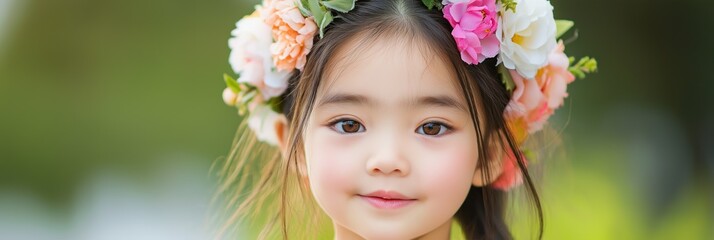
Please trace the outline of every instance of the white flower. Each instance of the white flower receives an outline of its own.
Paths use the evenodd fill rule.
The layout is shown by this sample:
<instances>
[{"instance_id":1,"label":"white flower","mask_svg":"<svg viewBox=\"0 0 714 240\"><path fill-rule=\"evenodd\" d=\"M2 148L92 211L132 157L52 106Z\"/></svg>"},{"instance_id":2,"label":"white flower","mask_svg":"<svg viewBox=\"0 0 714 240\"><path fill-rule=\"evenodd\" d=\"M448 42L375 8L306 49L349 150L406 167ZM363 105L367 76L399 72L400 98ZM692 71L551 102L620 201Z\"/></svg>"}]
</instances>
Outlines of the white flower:
<instances>
[{"instance_id":1,"label":"white flower","mask_svg":"<svg viewBox=\"0 0 714 240\"><path fill-rule=\"evenodd\" d=\"M234 71L240 75L237 81L251 84L259 88L265 100L283 93L287 87L289 72L275 70L272 61L272 56L270 51L270 47L272 43L272 32L271 28L260 15L258 10L251 15L245 17L236 23L237 28L230 33L233 37L228 40L229 46L232 50L229 56L229 61Z\"/></svg>"},{"instance_id":2,"label":"white flower","mask_svg":"<svg viewBox=\"0 0 714 240\"><path fill-rule=\"evenodd\" d=\"M499 21L499 26L496 34L501 43L501 51L498 58L504 65L507 69L515 69L522 76L529 79L534 77L539 68L545 66L548 62L548 56L556 46L556 25L553 16L553 8L549 1L545 0L515 0L516 4L515 13L513 11L504 9L503 5L499 4L499 8L502 15Z\"/></svg>"},{"instance_id":3,"label":"white flower","mask_svg":"<svg viewBox=\"0 0 714 240\"><path fill-rule=\"evenodd\" d=\"M278 145L278 134L277 130L279 124L287 124L287 120L285 116L272 110L269 106L265 105L258 105L250 113L248 120L248 125L251 130L255 133L258 140L268 143L272 145Z\"/></svg>"}]
</instances>

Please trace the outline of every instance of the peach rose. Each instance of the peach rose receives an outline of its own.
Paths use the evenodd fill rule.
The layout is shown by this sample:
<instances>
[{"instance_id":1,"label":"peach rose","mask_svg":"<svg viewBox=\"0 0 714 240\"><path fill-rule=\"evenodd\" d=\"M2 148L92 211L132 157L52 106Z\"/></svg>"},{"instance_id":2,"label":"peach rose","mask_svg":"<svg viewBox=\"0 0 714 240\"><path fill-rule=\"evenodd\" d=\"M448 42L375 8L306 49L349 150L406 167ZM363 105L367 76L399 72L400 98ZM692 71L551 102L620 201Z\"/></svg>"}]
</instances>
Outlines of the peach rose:
<instances>
[{"instance_id":1,"label":"peach rose","mask_svg":"<svg viewBox=\"0 0 714 240\"><path fill-rule=\"evenodd\" d=\"M559 108L563 103L563 99L568 96L567 91L567 84L571 83L575 78L573 74L568 71L569 63L568 57L564 53L564 46L561 40L548 57L548 64L537 71L534 79L526 79L513 70L510 71L515 87L510 101L505 111L505 118L512 122L519 118L525 123L528 133L533 133L541 130L544 124L553 113L555 109Z\"/></svg>"},{"instance_id":2,"label":"peach rose","mask_svg":"<svg viewBox=\"0 0 714 240\"><path fill-rule=\"evenodd\" d=\"M271 45L270 50L273 56L274 64L278 70L291 71L294 69L302 70L306 62L306 57L313 45L313 40L318 28L312 17L305 18L301 13L294 0L277 0L269 1L265 0L266 21L272 28L273 38L275 42Z\"/></svg>"}]
</instances>

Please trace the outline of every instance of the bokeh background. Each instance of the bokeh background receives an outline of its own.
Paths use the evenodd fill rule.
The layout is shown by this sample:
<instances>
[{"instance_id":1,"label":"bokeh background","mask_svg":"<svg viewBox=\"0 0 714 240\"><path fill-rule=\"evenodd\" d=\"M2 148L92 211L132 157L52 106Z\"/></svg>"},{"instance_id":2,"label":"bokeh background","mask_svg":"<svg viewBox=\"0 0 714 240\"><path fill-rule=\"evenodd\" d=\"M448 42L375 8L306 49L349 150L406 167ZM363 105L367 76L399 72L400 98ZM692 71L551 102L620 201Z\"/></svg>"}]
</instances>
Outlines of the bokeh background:
<instances>
[{"instance_id":1,"label":"bokeh background","mask_svg":"<svg viewBox=\"0 0 714 240\"><path fill-rule=\"evenodd\" d=\"M229 0L200 1L136 0L108 1L79 0L0 0L0 240L80 239L207 239L211 232L204 225L216 179L209 172L210 164L227 154L239 119L235 110L222 103L223 73L229 73L227 39L237 20L250 12L257 1ZM711 76L714 37L713 2L701 0L677 1L649 0L616 1L552 0L556 18L574 19L579 38L567 46L567 54L578 57L587 55L598 58L600 72L570 85L568 102L551 121L561 132L566 158L549 165L542 183L546 215L545 239L714 239L714 80Z\"/></svg>"}]
</instances>

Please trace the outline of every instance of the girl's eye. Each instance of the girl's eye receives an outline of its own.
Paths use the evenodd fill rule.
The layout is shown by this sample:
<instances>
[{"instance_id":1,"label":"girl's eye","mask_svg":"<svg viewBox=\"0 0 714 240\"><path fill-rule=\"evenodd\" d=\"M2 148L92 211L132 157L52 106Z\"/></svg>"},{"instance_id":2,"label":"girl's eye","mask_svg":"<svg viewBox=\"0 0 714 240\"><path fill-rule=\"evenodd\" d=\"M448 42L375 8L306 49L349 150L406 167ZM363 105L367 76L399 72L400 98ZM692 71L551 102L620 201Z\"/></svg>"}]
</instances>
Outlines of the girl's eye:
<instances>
[{"instance_id":1,"label":"girl's eye","mask_svg":"<svg viewBox=\"0 0 714 240\"><path fill-rule=\"evenodd\" d=\"M345 119L343 120L339 120L331 124L332 128L341 133L355 133L362 132L365 130L363 125L358 122L354 120Z\"/></svg>"},{"instance_id":2,"label":"girl's eye","mask_svg":"<svg viewBox=\"0 0 714 240\"><path fill-rule=\"evenodd\" d=\"M429 122L418 127L416 132L423 135L436 136L444 135L449 128L444 124L436 122Z\"/></svg>"}]
</instances>

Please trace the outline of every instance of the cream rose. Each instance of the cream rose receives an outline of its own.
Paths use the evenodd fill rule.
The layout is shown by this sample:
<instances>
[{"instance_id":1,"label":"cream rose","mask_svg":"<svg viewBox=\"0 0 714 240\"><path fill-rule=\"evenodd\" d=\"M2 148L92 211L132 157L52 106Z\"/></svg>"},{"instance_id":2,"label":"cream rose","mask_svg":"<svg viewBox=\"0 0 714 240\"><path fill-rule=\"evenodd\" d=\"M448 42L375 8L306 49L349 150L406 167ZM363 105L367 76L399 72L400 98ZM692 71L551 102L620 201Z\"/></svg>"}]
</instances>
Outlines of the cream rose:
<instances>
[{"instance_id":1,"label":"cream rose","mask_svg":"<svg viewBox=\"0 0 714 240\"><path fill-rule=\"evenodd\" d=\"M260 15L258 10L251 15L245 17L236 23L236 28L230 33L233 37L229 39L228 43L231 50L229 57L229 62L235 72L239 74L238 82L250 83L258 88L265 99L278 96L284 92L287 87L288 71L278 71L273 67L272 58L270 47L273 42L271 26L268 25Z\"/></svg>"},{"instance_id":2,"label":"cream rose","mask_svg":"<svg viewBox=\"0 0 714 240\"><path fill-rule=\"evenodd\" d=\"M279 124L287 124L287 119L283 114L277 113L270 109L270 107L266 105L257 105L250 113L248 120L248 125L251 130L255 133L258 140L268 143L272 145L278 145L278 134L277 129Z\"/></svg>"},{"instance_id":3,"label":"cream rose","mask_svg":"<svg viewBox=\"0 0 714 240\"><path fill-rule=\"evenodd\" d=\"M553 8L549 1L545 0L514 0L516 3L515 11L507 10L501 5L498 6L502 15L499 21L499 27L496 34L501 44L501 51L499 55L499 61L503 63L506 68L510 69L514 69L522 76L528 79L534 78L538 69L547 64L548 60L548 55L552 52L556 45L556 25L553 16Z\"/></svg>"}]
</instances>

